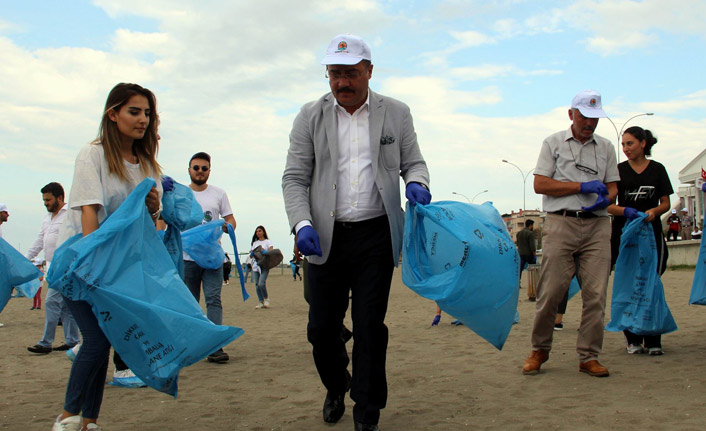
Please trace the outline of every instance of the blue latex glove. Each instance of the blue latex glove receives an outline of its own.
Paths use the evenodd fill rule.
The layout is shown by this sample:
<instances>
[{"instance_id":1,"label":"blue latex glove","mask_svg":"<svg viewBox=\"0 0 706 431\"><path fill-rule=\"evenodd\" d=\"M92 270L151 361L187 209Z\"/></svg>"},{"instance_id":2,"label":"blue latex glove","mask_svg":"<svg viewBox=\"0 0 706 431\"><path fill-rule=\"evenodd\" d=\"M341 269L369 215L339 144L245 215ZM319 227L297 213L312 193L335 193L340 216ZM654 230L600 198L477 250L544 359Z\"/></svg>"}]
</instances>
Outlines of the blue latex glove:
<instances>
[{"instance_id":1,"label":"blue latex glove","mask_svg":"<svg viewBox=\"0 0 706 431\"><path fill-rule=\"evenodd\" d=\"M439 324L441 317L440 315L436 315L433 320L431 326L437 326Z\"/></svg>"},{"instance_id":2,"label":"blue latex glove","mask_svg":"<svg viewBox=\"0 0 706 431\"><path fill-rule=\"evenodd\" d=\"M701 189L703 190L701 191L706 193L706 183L702 184Z\"/></svg>"},{"instance_id":3,"label":"blue latex glove","mask_svg":"<svg viewBox=\"0 0 706 431\"><path fill-rule=\"evenodd\" d=\"M431 199L431 195L429 191L420 184L415 182L411 182L406 186L406 190L405 195L408 200L412 206L416 205L418 203L424 205L430 204Z\"/></svg>"},{"instance_id":4,"label":"blue latex glove","mask_svg":"<svg viewBox=\"0 0 706 431\"><path fill-rule=\"evenodd\" d=\"M264 255L267 254L267 250L264 249L260 252Z\"/></svg>"},{"instance_id":5,"label":"blue latex glove","mask_svg":"<svg viewBox=\"0 0 706 431\"><path fill-rule=\"evenodd\" d=\"M597 179L592 181L586 182L581 183L580 188L580 193L584 194L595 193L601 195L608 195L608 190L605 184Z\"/></svg>"},{"instance_id":6,"label":"blue latex glove","mask_svg":"<svg viewBox=\"0 0 706 431\"><path fill-rule=\"evenodd\" d=\"M602 195L598 195L598 197L596 201L593 206L587 207L582 207L582 210L587 211L594 211L603 209L607 207L610 203L609 199L606 196Z\"/></svg>"},{"instance_id":7,"label":"blue latex glove","mask_svg":"<svg viewBox=\"0 0 706 431\"><path fill-rule=\"evenodd\" d=\"M624 215L628 220L632 220L639 217L639 212L635 209L631 207L625 207L624 211Z\"/></svg>"},{"instance_id":8,"label":"blue latex glove","mask_svg":"<svg viewBox=\"0 0 706 431\"><path fill-rule=\"evenodd\" d=\"M303 226L298 232L296 246L303 255L308 256L313 255L322 256L319 237L315 230L310 226Z\"/></svg>"},{"instance_id":9,"label":"blue latex glove","mask_svg":"<svg viewBox=\"0 0 706 431\"><path fill-rule=\"evenodd\" d=\"M167 176L163 176L161 177L161 181L162 187L164 192L172 191L174 187L174 181L171 177Z\"/></svg>"}]
</instances>

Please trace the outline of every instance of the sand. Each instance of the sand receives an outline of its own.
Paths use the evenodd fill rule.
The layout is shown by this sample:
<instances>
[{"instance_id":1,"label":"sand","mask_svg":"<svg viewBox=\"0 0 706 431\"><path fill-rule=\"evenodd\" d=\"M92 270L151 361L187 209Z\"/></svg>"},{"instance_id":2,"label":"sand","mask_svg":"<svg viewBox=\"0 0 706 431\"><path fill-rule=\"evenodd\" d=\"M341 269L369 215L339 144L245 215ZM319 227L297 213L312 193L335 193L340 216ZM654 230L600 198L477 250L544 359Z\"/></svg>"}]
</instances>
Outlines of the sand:
<instances>
[{"instance_id":1,"label":"sand","mask_svg":"<svg viewBox=\"0 0 706 431\"><path fill-rule=\"evenodd\" d=\"M626 355L622 333L606 332L601 360L612 372L609 378L595 378L579 372L575 346L581 302L577 297L569 302L564 331L556 332L551 356L538 376L525 376L520 372L523 360L530 350L530 334L535 303L527 301L526 288L520 290L520 323L514 326L503 350L499 351L463 326L450 325L452 318L444 313L439 327L430 328L436 305L403 286L399 269L395 272L387 318L390 334L388 354L388 407L381 412L381 430L637 430L702 430L706 382L703 371L706 354L706 308L687 305L694 270L669 271L663 276L667 299L680 330L663 337L665 356ZM302 296L302 285L285 274L272 274L267 282L273 308L256 311L253 298L243 303L236 280L223 287L224 323L244 328L246 334L224 349L232 356L227 364L212 364L204 360L180 372L178 400L149 388L131 389L106 386L100 421L106 431L129 430L352 430L352 402L347 398L347 411L339 423L331 427L321 420L321 407L326 393L317 376L306 335L307 306ZM42 336L44 311L30 311L31 299L12 299L0 317L5 326L0 329L0 430L49 430L53 420L61 410L70 364L62 351L38 356L25 350ZM63 342L63 333L59 327L55 346ZM254 285L247 285L254 297Z\"/></svg>"}]
</instances>

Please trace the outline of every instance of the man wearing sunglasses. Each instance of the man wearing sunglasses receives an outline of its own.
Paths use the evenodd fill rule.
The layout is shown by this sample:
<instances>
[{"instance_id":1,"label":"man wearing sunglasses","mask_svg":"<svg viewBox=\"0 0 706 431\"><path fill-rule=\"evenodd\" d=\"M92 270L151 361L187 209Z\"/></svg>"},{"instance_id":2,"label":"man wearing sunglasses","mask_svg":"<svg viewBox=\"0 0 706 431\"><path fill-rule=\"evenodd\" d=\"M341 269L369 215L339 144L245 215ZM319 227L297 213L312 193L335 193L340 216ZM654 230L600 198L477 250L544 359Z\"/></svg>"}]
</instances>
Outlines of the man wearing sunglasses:
<instances>
[{"instance_id":1,"label":"man wearing sunglasses","mask_svg":"<svg viewBox=\"0 0 706 431\"><path fill-rule=\"evenodd\" d=\"M205 223L222 218L235 229L236 224L226 192L221 188L207 184L210 175L211 159L210 155L204 152L200 152L193 155L189 163L190 187L194 193L196 199L203 211L204 216L203 221ZM218 325L222 325L222 314L221 293L223 278L223 271L222 266L216 269L202 268L184 251L185 276L184 281L198 302L200 298L201 286L203 287L208 319ZM229 358L228 354L221 349L208 356L208 361L218 363L227 362ZM224 231L228 231L225 224Z\"/></svg>"},{"instance_id":2,"label":"man wearing sunglasses","mask_svg":"<svg viewBox=\"0 0 706 431\"><path fill-rule=\"evenodd\" d=\"M619 178L615 149L609 140L594 134L599 118L607 117L602 108L600 93L587 89L575 95L568 113L572 123L570 129L553 134L544 140L535 170L534 188L536 193L543 195L543 210L548 213L543 229L543 249L536 310L532 335L533 350L523 364L523 374L530 375L539 373L541 365L549 359L558 305L568 290L572 278L575 273L582 288L583 307L576 349L579 360L579 371L598 377L606 377L610 372L597 361L603 342L606 292L611 260L610 244L611 228L606 206L615 201Z\"/></svg>"}]
</instances>

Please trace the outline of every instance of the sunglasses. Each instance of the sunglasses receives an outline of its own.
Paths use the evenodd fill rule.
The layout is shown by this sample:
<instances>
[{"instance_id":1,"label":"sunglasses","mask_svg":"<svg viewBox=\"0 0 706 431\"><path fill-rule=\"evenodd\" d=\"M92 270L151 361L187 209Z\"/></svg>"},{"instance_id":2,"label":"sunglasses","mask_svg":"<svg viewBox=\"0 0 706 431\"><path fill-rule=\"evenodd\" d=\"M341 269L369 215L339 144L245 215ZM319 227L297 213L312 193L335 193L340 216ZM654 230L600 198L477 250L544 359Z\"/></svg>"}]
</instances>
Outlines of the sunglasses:
<instances>
[{"instance_id":1,"label":"sunglasses","mask_svg":"<svg viewBox=\"0 0 706 431\"><path fill-rule=\"evenodd\" d=\"M192 166L192 168L193 170L198 172L200 170L204 172L206 172L210 169L209 168L208 166L201 166L196 165Z\"/></svg>"}]
</instances>

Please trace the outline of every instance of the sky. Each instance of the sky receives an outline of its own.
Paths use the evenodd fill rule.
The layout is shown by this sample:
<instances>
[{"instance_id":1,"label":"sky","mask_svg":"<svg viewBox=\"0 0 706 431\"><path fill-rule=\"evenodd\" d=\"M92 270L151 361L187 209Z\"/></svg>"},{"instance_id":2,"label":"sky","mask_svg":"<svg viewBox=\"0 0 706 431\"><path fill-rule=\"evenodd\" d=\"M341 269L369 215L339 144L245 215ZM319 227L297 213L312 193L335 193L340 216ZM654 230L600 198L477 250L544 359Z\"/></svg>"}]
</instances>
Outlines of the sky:
<instances>
[{"instance_id":1,"label":"sky","mask_svg":"<svg viewBox=\"0 0 706 431\"><path fill-rule=\"evenodd\" d=\"M501 213L520 210L525 198L527 209L541 208L541 197L533 193L531 173L544 137L570 126L567 111L574 95L584 89L601 91L604 108L616 126L603 118L596 132L615 143L626 122L652 130L659 140L652 157L666 166L675 190L679 187L678 172L703 150L706 133L706 51L706 0L628 0L558 1L529 0L373 1L334 2L317 0L283 1L111 0L49 2L0 0L0 179L0 201L10 207L10 220L2 226L4 239L24 253L37 236L45 213L39 189L54 180L70 191L74 160L80 148L95 138L108 91L118 82L134 82L155 91L161 120L159 161L167 175L188 185L188 159L199 150L212 154L211 183L227 190L238 226L236 232L240 251L248 250L255 227L264 224L273 243L289 260L293 242L283 205L281 181L292 123L301 106L329 91L321 60L331 38L340 33L357 34L371 45L373 68L370 89L405 102L411 109L420 147L429 167L433 200L491 201ZM626 160L617 145L618 160Z\"/></svg>"}]
</instances>

